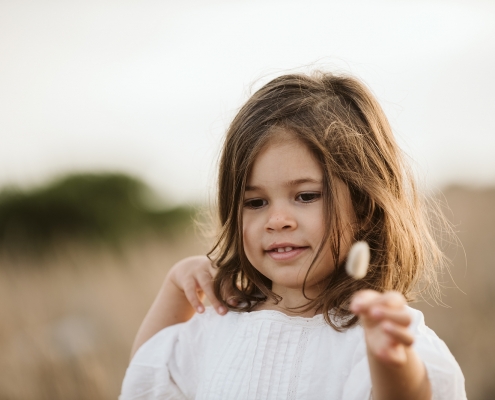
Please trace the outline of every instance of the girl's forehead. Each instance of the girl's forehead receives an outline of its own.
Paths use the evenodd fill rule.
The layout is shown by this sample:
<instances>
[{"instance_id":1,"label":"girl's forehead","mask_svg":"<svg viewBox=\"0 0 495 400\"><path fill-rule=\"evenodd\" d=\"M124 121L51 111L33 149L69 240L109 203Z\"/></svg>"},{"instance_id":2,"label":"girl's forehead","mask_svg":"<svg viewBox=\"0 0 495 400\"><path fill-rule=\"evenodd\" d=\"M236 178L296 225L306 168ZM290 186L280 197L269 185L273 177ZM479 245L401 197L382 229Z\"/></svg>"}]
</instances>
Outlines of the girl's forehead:
<instances>
[{"instance_id":1,"label":"girl's forehead","mask_svg":"<svg viewBox=\"0 0 495 400\"><path fill-rule=\"evenodd\" d=\"M248 177L248 186L256 185L261 183L270 184L277 183L281 184L304 180L317 182L321 182L323 174L318 161L305 143L291 135L282 140L279 137L273 140L271 139L262 149L255 159Z\"/></svg>"}]
</instances>

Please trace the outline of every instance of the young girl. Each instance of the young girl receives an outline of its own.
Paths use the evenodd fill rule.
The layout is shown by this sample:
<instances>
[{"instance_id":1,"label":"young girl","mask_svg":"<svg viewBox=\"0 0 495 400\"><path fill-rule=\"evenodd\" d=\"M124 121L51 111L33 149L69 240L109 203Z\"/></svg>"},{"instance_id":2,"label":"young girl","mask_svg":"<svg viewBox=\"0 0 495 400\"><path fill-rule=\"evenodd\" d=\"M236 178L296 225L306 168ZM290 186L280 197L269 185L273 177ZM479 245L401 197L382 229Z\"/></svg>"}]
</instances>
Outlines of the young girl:
<instances>
[{"instance_id":1,"label":"young girl","mask_svg":"<svg viewBox=\"0 0 495 400\"><path fill-rule=\"evenodd\" d=\"M435 269L443 258L431 235L421 201L381 108L367 88L355 78L324 73L279 76L257 91L239 111L227 133L219 169L218 212L220 226L217 242L208 256L196 256L181 261L172 268L137 335L133 350L134 355L123 383L121 399L372 399L465 399L464 379L459 367L444 343L425 325L421 312L405 306L421 276L433 289L437 288ZM350 246L357 240L367 241L371 250L370 268L364 279L356 280L346 274L344 265ZM202 300L204 293L213 307L203 308Z\"/></svg>"}]
</instances>

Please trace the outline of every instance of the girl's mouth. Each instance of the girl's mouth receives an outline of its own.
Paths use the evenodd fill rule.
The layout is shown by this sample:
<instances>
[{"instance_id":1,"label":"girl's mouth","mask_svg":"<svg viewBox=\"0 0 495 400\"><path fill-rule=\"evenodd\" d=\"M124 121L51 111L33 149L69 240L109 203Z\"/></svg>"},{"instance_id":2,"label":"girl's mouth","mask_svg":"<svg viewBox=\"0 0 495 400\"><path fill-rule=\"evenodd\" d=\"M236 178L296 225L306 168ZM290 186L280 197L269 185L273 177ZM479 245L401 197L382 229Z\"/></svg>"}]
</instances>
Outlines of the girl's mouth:
<instances>
[{"instance_id":1,"label":"girl's mouth","mask_svg":"<svg viewBox=\"0 0 495 400\"><path fill-rule=\"evenodd\" d=\"M280 246L282 247L275 247L271 249L266 251L269 256L273 259L279 261L283 261L291 259L296 257L310 247Z\"/></svg>"}]
</instances>

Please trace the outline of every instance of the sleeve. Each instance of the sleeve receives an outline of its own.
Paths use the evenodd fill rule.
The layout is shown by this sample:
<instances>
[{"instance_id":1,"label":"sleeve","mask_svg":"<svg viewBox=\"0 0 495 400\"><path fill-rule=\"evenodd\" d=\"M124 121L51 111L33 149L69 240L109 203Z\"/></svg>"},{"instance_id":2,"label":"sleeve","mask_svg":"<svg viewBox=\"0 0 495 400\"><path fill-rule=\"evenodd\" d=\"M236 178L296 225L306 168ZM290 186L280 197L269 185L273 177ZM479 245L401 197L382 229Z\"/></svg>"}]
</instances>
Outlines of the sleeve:
<instances>
[{"instance_id":1,"label":"sleeve","mask_svg":"<svg viewBox=\"0 0 495 400\"><path fill-rule=\"evenodd\" d=\"M411 329L415 336L415 342L413 346L425 365L432 389L432 400L465 400L466 397L464 377L458 364L446 345L433 331L425 325L423 314L418 310L410 308L413 318Z\"/></svg>"},{"instance_id":2,"label":"sleeve","mask_svg":"<svg viewBox=\"0 0 495 400\"><path fill-rule=\"evenodd\" d=\"M202 314L197 314L187 322L168 327L159 332L142 345L133 357L125 375L119 400L182 400L194 398L199 378L200 365L202 358L203 344L205 333L205 325L209 312Z\"/></svg>"},{"instance_id":3,"label":"sleeve","mask_svg":"<svg viewBox=\"0 0 495 400\"><path fill-rule=\"evenodd\" d=\"M354 339L350 342L354 344L352 345L351 367L344 385L342 399L345 400L367 400L372 399L371 393L372 385L369 366L366 349L366 344L364 336L364 330L360 327L356 327L353 331Z\"/></svg>"},{"instance_id":4,"label":"sleeve","mask_svg":"<svg viewBox=\"0 0 495 400\"><path fill-rule=\"evenodd\" d=\"M409 327L415 336L414 348L425 365L432 390L432 400L466 400L464 377L458 364L446 345L425 323L423 314L418 310L408 307L414 320ZM352 367L345 384L343 399L348 400L355 400L372 399L371 390L371 380L364 338L357 340L351 363ZM360 334L364 336L364 332L356 330Z\"/></svg>"}]
</instances>

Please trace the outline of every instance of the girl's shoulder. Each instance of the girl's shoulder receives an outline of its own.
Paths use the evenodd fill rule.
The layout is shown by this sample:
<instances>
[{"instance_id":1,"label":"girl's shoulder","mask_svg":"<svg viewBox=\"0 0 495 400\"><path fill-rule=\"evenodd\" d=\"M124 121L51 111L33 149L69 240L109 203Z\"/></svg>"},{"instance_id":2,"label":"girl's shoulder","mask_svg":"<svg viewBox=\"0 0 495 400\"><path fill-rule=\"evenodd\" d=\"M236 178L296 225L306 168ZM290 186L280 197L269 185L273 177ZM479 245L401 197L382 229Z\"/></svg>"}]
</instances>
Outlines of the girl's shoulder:
<instances>
[{"instance_id":1,"label":"girl's shoulder","mask_svg":"<svg viewBox=\"0 0 495 400\"><path fill-rule=\"evenodd\" d=\"M409 312L412 317L412 321L409 328L417 339L427 338L432 344L436 342L440 343L448 350L445 344L432 329L427 326L424 315L421 311L412 307L407 306Z\"/></svg>"},{"instance_id":2,"label":"girl's shoulder","mask_svg":"<svg viewBox=\"0 0 495 400\"><path fill-rule=\"evenodd\" d=\"M413 346L423 362L426 368L433 392L436 393L438 398L454 398L451 393L456 393L456 399L465 399L465 380L459 365L446 344L435 332L426 325L424 316L422 312L411 307L408 307L413 319L410 328L414 335L415 340Z\"/></svg>"},{"instance_id":3,"label":"girl's shoulder","mask_svg":"<svg viewBox=\"0 0 495 400\"><path fill-rule=\"evenodd\" d=\"M445 343L433 330L426 325L425 319L423 313L419 310L408 306L408 309L412 317L412 321L409 327L413 334L415 339L414 346L417 351L425 355L432 354L443 359L445 359L454 364L457 365L455 359Z\"/></svg>"}]
</instances>

